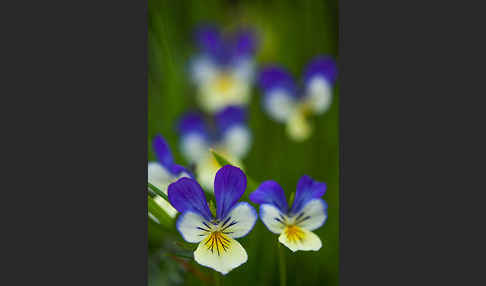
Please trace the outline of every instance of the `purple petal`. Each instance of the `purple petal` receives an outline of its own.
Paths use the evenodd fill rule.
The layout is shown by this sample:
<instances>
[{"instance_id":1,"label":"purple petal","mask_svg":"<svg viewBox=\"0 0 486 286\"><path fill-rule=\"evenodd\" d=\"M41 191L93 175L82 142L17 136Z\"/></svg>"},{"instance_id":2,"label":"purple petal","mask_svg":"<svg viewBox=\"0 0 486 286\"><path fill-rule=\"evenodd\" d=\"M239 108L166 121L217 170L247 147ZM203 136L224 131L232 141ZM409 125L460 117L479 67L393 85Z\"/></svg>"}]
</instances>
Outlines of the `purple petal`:
<instances>
[{"instance_id":1,"label":"purple petal","mask_svg":"<svg viewBox=\"0 0 486 286\"><path fill-rule=\"evenodd\" d=\"M227 214L233 207L243 194L246 188L247 181L246 176L241 169L230 165L226 165L221 168L217 172L215 177L214 188L214 193L216 202L217 212L217 218L221 219L225 217Z\"/></svg>"},{"instance_id":2,"label":"purple petal","mask_svg":"<svg viewBox=\"0 0 486 286\"><path fill-rule=\"evenodd\" d=\"M222 45L223 45L223 41L220 30L216 26L210 25L200 26L195 32L195 40L200 50L209 54L213 54L219 50L220 50Z\"/></svg>"},{"instance_id":3,"label":"purple petal","mask_svg":"<svg viewBox=\"0 0 486 286\"><path fill-rule=\"evenodd\" d=\"M215 117L217 126L221 133L223 133L228 129L232 127L237 125L246 124L246 109L236 106L230 106L225 108L221 112L217 113Z\"/></svg>"},{"instance_id":4,"label":"purple petal","mask_svg":"<svg viewBox=\"0 0 486 286\"><path fill-rule=\"evenodd\" d=\"M306 85L314 76L322 76L331 83L334 83L337 77L337 67L335 61L331 57L323 56L319 56L311 61L307 67L304 75L305 81L304 79Z\"/></svg>"},{"instance_id":5,"label":"purple petal","mask_svg":"<svg viewBox=\"0 0 486 286\"><path fill-rule=\"evenodd\" d=\"M297 188L293 204L290 213L294 214L299 212L305 205L309 201L315 198L319 198L325 194L326 188L326 184L323 182L315 181L310 177L304 174L300 179L297 185Z\"/></svg>"},{"instance_id":6,"label":"purple petal","mask_svg":"<svg viewBox=\"0 0 486 286\"><path fill-rule=\"evenodd\" d=\"M169 168L169 170L173 175L178 176L183 172L184 172L190 176L191 178L195 178L193 173L190 171L185 167L180 165L174 164Z\"/></svg>"},{"instance_id":7,"label":"purple petal","mask_svg":"<svg viewBox=\"0 0 486 286\"><path fill-rule=\"evenodd\" d=\"M243 29L239 31L238 31L236 35L236 39L235 56L240 57L252 56L256 51L258 45L258 41L256 36L253 30L249 29Z\"/></svg>"},{"instance_id":8,"label":"purple petal","mask_svg":"<svg viewBox=\"0 0 486 286\"><path fill-rule=\"evenodd\" d=\"M178 167L174 167L174 165L177 166L174 163L173 157L170 150L169 146L165 140L162 136L158 134L154 138L152 142L153 148L159 162L170 171L174 174L173 170L174 171L176 172L178 171Z\"/></svg>"},{"instance_id":9,"label":"purple petal","mask_svg":"<svg viewBox=\"0 0 486 286\"><path fill-rule=\"evenodd\" d=\"M200 113L196 112L188 112L181 117L178 123L177 129L181 137L182 136L183 136L190 133L197 133L201 135L205 138L209 137L207 129L202 116Z\"/></svg>"},{"instance_id":10,"label":"purple petal","mask_svg":"<svg viewBox=\"0 0 486 286\"><path fill-rule=\"evenodd\" d=\"M161 135L156 135L153 140L153 148L158 160L172 175L177 176L182 172L185 172L191 176L193 176L191 172L188 171L185 167L175 164L168 144L165 140Z\"/></svg>"},{"instance_id":11,"label":"purple petal","mask_svg":"<svg viewBox=\"0 0 486 286\"><path fill-rule=\"evenodd\" d=\"M273 205L279 209L282 213L287 213L288 209L288 205L286 200L284 191L278 183L274 181L266 181L262 183L255 191L251 193L249 197L252 202L258 204L269 204Z\"/></svg>"},{"instance_id":12,"label":"purple petal","mask_svg":"<svg viewBox=\"0 0 486 286\"><path fill-rule=\"evenodd\" d=\"M175 209L176 208L179 212L183 213L187 211L192 211L198 213L206 219L211 220L212 216L210 211L203 191L199 184L195 180L184 177L173 183L169 185L168 190L168 195L169 201Z\"/></svg>"},{"instance_id":13,"label":"purple petal","mask_svg":"<svg viewBox=\"0 0 486 286\"><path fill-rule=\"evenodd\" d=\"M295 95L296 90L294 81L291 75L284 69L280 67L274 66L271 66L264 68L260 74L259 80L260 86L265 92L267 92L275 88L281 88L289 91L289 94Z\"/></svg>"},{"instance_id":14,"label":"purple petal","mask_svg":"<svg viewBox=\"0 0 486 286\"><path fill-rule=\"evenodd\" d=\"M231 59L232 55L232 51L228 42L224 38L219 28L215 26L211 25L206 25L198 28L195 33L195 40L200 50L207 55L211 57L220 64L227 64Z\"/></svg>"}]
</instances>

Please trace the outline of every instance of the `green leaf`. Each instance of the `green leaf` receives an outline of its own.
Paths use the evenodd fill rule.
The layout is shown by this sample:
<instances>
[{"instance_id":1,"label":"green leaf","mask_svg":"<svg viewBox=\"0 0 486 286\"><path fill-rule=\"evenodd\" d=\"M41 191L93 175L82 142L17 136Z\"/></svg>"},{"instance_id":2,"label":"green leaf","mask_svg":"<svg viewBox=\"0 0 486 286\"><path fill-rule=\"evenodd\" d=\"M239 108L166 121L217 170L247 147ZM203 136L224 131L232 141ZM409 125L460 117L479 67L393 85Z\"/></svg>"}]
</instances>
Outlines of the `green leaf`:
<instances>
[{"instance_id":1,"label":"green leaf","mask_svg":"<svg viewBox=\"0 0 486 286\"><path fill-rule=\"evenodd\" d=\"M174 242L179 248L191 251L193 251L195 250L197 245L196 245L181 241L176 241Z\"/></svg>"},{"instance_id":2,"label":"green leaf","mask_svg":"<svg viewBox=\"0 0 486 286\"><path fill-rule=\"evenodd\" d=\"M219 163L220 167L222 167L226 165L235 165L230 162L222 156L212 149L210 149L210 151L218 163Z\"/></svg>"},{"instance_id":3,"label":"green leaf","mask_svg":"<svg viewBox=\"0 0 486 286\"><path fill-rule=\"evenodd\" d=\"M214 203L213 200L209 200L209 205L208 203L210 211L213 216L216 217L216 208Z\"/></svg>"},{"instance_id":4,"label":"green leaf","mask_svg":"<svg viewBox=\"0 0 486 286\"><path fill-rule=\"evenodd\" d=\"M292 206L294 200L295 194L295 192L292 192L289 198L288 205L291 206Z\"/></svg>"},{"instance_id":5,"label":"green leaf","mask_svg":"<svg viewBox=\"0 0 486 286\"><path fill-rule=\"evenodd\" d=\"M173 229L173 225L174 221L154 200L154 199L149 196L147 196L148 204L148 212L157 219L159 224L165 228L171 230Z\"/></svg>"},{"instance_id":6,"label":"green leaf","mask_svg":"<svg viewBox=\"0 0 486 286\"><path fill-rule=\"evenodd\" d=\"M149 187L151 191L155 192L155 193L163 198L168 201L169 201L168 196L162 191L150 183L148 181L148 187Z\"/></svg>"},{"instance_id":7,"label":"green leaf","mask_svg":"<svg viewBox=\"0 0 486 286\"><path fill-rule=\"evenodd\" d=\"M188 259L192 259L194 258L193 253L188 251L183 250L181 251L176 251L164 253L161 255L168 256L174 256Z\"/></svg>"}]
</instances>

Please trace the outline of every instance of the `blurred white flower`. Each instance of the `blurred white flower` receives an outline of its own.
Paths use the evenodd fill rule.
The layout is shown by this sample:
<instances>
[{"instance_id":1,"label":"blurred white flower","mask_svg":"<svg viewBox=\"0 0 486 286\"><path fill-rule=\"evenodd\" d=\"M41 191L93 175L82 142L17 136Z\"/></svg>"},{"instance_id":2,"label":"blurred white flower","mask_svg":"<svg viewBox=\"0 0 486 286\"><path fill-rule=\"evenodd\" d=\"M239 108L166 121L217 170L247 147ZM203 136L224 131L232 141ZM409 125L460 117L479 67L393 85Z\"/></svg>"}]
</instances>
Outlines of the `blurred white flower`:
<instances>
[{"instance_id":1,"label":"blurred white flower","mask_svg":"<svg viewBox=\"0 0 486 286\"><path fill-rule=\"evenodd\" d=\"M336 78L337 72L335 63L332 59L324 57L316 57L308 66L304 74L304 86L303 91L299 92L291 75L285 69L275 66L271 66L267 67L261 72L259 80L260 86L264 93L263 102L264 109L271 118L278 122L286 124L286 131L290 138L296 141L302 141L307 139L312 133L312 127L308 120L309 116L314 114L318 115L327 112L331 106L332 98L332 85Z\"/></svg>"}]
</instances>

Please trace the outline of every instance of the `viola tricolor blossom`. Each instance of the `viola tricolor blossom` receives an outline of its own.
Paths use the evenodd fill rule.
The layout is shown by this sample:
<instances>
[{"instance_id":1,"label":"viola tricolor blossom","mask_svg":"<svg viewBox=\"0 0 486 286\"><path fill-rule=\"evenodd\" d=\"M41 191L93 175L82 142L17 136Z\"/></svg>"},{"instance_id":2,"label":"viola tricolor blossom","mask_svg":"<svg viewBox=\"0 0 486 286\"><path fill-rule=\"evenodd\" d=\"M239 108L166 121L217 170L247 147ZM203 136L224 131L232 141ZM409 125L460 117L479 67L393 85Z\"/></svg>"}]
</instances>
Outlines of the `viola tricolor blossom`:
<instances>
[{"instance_id":1,"label":"viola tricolor blossom","mask_svg":"<svg viewBox=\"0 0 486 286\"><path fill-rule=\"evenodd\" d=\"M212 113L217 112L229 105L233 105L246 106L249 101L251 93L251 87L253 83L255 66L254 56L257 46L257 41L253 32L248 29L242 29L231 35L224 35L218 28L211 26L205 26L198 28L195 34L195 40L199 49L199 53L190 61L190 70L191 78L198 89L197 98L201 107L207 112Z\"/></svg>"},{"instance_id":2,"label":"viola tricolor blossom","mask_svg":"<svg viewBox=\"0 0 486 286\"><path fill-rule=\"evenodd\" d=\"M167 143L161 135L157 135L153 140L152 145L158 161L148 162L148 182L155 186L166 194L169 184L176 181L182 177L191 177L191 173L183 167L174 163L173 157ZM175 217L177 211L163 198L157 195L154 199L156 203L158 203L171 217Z\"/></svg>"},{"instance_id":3,"label":"viola tricolor blossom","mask_svg":"<svg viewBox=\"0 0 486 286\"><path fill-rule=\"evenodd\" d=\"M206 190L212 190L215 174L219 167L218 163L209 151L211 148L226 158L235 165L242 167L241 160L248 152L250 149L252 137L249 129L247 125L247 118L245 109L235 106L230 106L223 109L210 119L214 121L211 129L206 123L201 114L192 112L183 115L178 124L178 128L182 153L190 163L195 165L195 172L198 180Z\"/></svg>"},{"instance_id":4,"label":"viola tricolor blossom","mask_svg":"<svg viewBox=\"0 0 486 286\"><path fill-rule=\"evenodd\" d=\"M260 218L267 228L272 232L280 235L278 240L292 251L305 250L303 251L311 250L316 251L320 249L322 245L320 238L315 234L312 231L322 226L327 218L327 205L321 197L325 194L326 187L325 183L316 181L304 174L299 180L293 203L291 208L289 208L282 188L276 181L264 181L250 196L250 200L255 203L260 205Z\"/></svg>"},{"instance_id":5,"label":"viola tricolor blossom","mask_svg":"<svg viewBox=\"0 0 486 286\"><path fill-rule=\"evenodd\" d=\"M257 218L257 213L251 205L245 202L238 202L246 188L246 176L241 169L227 164L217 172L214 182L214 193L216 205L215 214L211 213L202 188L195 180L188 178L182 178L169 186L168 195L170 202L181 214L177 220L176 226L185 241L192 243L200 243L194 253L194 258L197 263L211 268L224 274L246 262L248 258L246 251L235 239L246 236L253 227Z\"/></svg>"},{"instance_id":6,"label":"viola tricolor blossom","mask_svg":"<svg viewBox=\"0 0 486 286\"><path fill-rule=\"evenodd\" d=\"M270 66L263 69L259 77L260 86L264 93L263 102L264 109L271 118L286 125L287 132L291 138L297 141L301 141L306 139L310 136L312 129L307 120L307 116L314 114L324 114L329 108L332 101L332 88L337 76L337 70L335 62L331 58L320 56L311 61L304 73L303 83L304 87L300 89L297 88L293 78L285 69L277 66Z\"/></svg>"}]
</instances>

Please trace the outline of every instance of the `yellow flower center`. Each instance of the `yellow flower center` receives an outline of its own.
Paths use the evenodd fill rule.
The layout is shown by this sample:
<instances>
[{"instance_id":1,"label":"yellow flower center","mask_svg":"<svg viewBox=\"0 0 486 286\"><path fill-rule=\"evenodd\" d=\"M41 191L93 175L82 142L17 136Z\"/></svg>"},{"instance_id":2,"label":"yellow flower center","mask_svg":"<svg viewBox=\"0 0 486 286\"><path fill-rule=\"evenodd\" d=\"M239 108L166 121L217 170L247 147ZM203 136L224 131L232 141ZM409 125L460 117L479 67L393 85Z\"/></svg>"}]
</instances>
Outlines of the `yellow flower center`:
<instances>
[{"instance_id":1,"label":"yellow flower center","mask_svg":"<svg viewBox=\"0 0 486 286\"><path fill-rule=\"evenodd\" d=\"M300 108L292 115L287 124L287 131L293 140L302 141L308 138L311 132L311 127L306 117L306 108Z\"/></svg>"},{"instance_id":2,"label":"yellow flower center","mask_svg":"<svg viewBox=\"0 0 486 286\"><path fill-rule=\"evenodd\" d=\"M311 103L307 102L305 102L300 104L299 104L297 108L297 112L300 112L304 117L309 116L312 112L312 108Z\"/></svg>"},{"instance_id":3,"label":"yellow flower center","mask_svg":"<svg viewBox=\"0 0 486 286\"><path fill-rule=\"evenodd\" d=\"M221 92L222 95L224 95L232 88L234 84L234 80L232 76L228 74L222 74L216 79L216 83L215 84L218 91Z\"/></svg>"},{"instance_id":4,"label":"yellow flower center","mask_svg":"<svg viewBox=\"0 0 486 286\"><path fill-rule=\"evenodd\" d=\"M298 241L303 241L305 234L302 230L302 229L297 226L293 225L288 225L285 229L284 231L286 236L289 241L294 243Z\"/></svg>"},{"instance_id":5,"label":"yellow flower center","mask_svg":"<svg viewBox=\"0 0 486 286\"><path fill-rule=\"evenodd\" d=\"M219 256L230 249L230 240L228 236L219 231L214 231L207 237L205 243L204 241L204 246L213 253L217 253L218 255Z\"/></svg>"}]
</instances>

